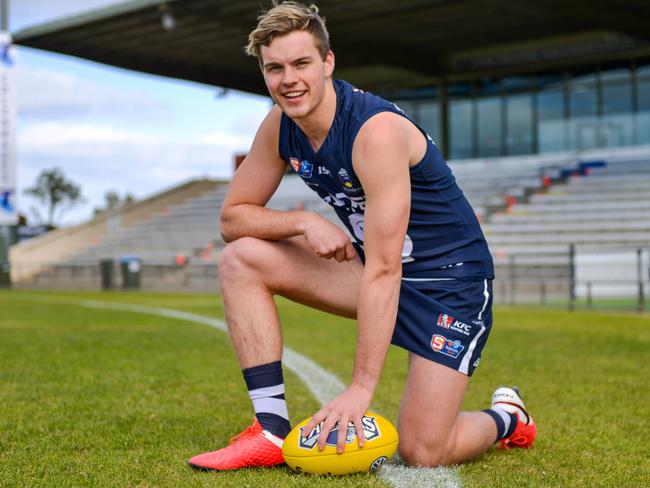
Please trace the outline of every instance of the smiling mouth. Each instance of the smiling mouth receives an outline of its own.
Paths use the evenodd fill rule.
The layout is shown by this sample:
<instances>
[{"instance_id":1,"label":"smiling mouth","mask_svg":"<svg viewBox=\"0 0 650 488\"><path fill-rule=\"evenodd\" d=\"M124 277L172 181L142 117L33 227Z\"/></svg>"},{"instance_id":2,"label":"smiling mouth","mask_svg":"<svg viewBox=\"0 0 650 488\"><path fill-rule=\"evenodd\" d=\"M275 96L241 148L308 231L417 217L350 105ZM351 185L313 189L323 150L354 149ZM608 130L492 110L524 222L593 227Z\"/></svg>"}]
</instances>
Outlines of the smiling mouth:
<instances>
[{"instance_id":1,"label":"smiling mouth","mask_svg":"<svg viewBox=\"0 0 650 488\"><path fill-rule=\"evenodd\" d=\"M306 93L306 91L292 91L284 93L283 92L282 96L288 99L291 99L298 98Z\"/></svg>"}]
</instances>

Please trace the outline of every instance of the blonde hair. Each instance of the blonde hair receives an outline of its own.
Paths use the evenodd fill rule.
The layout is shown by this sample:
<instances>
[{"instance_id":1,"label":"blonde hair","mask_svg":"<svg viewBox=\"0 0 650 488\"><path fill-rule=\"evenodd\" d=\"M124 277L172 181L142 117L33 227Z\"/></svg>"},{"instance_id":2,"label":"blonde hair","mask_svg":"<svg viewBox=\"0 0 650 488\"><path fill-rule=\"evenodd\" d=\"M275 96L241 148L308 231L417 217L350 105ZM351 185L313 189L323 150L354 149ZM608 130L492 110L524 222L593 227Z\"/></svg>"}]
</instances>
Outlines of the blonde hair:
<instances>
[{"instance_id":1,"label":"blonde hair","mask_svg":"<svg viewBox=\"0 0 650 488\"><path fill-rule=\"evenodd\" d=\"M306 31L312 34L315 40L316 46L324 61L330 49L329 34L325 25L325 19L318 14L318 7L313 4L309 6L293 1L288 1L278 4L274 1L273 7L259 16L256 28L249 34L248 43L245 49L246 54L257 57L261 61L261 47L269 45L274 38L286 35L295 31Z\"/></svg>"}]
</instances>

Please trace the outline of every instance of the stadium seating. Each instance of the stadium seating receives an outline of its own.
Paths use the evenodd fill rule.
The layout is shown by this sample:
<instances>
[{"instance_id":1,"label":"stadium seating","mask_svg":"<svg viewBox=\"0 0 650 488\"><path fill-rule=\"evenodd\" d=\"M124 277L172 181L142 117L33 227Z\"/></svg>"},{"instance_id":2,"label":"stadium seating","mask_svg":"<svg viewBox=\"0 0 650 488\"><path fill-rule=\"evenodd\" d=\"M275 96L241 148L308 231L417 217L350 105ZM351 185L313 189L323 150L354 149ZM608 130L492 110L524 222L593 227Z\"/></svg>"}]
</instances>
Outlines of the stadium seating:
<instances>
[{"instance_id":1,"label":"stadium seating","mask_svg":"<svg viewBox=\"0 0 650 488\"><path fill-rule=\"evenodd\" d=\"M83 257L89 250L113 239L115 235L132 232L139 239L145 239L144 234L137 231L138 226L182 202L224 185L224 182L202 179L182 183L170 189L164 190L148 198L109 212L102 212L93 219L80 225L59 229L20 243L11 247L10 254L12 281L16 286L28 286L33 283L38 273L51 267L67 263L74 263L77 258L82 262L89 263ZM107 257L119 255L111 250L107 252ZM93 265L97 267L98 262L94 260Z\"/></svg>"},{"instance_id":2,"label":"stadium seating","mask_svg":"<svg viewBox=\"0 0 650 488\"><path fill-rule=\"evenodd\" d=\"M478 160L456 160L449 163L456 178L474 209L479 219L484 220L493 212L515 201L524 199L532 192L537 191L561 177L563 171L575 169L578 161L572 153L548 156L527 156Z\"/></svg>"},{"instance_id":3,"label":"stadium seating","mask_svg":"<svg viewBox=\"0 0 650 488\"><path fill-rule=\"evenodd\" d=\"M639 161L620 161L591 169L584 175L572 176L564 183L555 185L541 192L531 195L527 202L514 204L504 212L493 215L488 223L484 224L484 230L494 252L520 252L529 247L537 254L556 251L573 243L583 247L647 246L650 241L650 159Z\"/></svg>"},{"instance_id":4,"label":"stadium seating","mask_svg":"<svg viewBox=\"0 0 650 488\"><path fill-rule=\"evenodd\" d=\"M149 289L179 289L214 290L216 285L216 259L224 244L220 236L219 215L228 186L213 181L206 191L195 192L169 205L158 206L156 210L128 226L113 225L111 229L80 244L54 262L47 263L28 275L19 275L16 285L65 288L83 288L100 286L99 262L110 259L115 262L116 284L120 282L120 261L125 258L138 258L143 264L141 274L143 286ZM334 211L326 204L296 176L290 175L284 179L268 205L273 210L305 209L318 212L328 219L335 220ZM121 222L118 212L116 222Z\"/></svg>"},{"instance_id":5,"label":"stadium seating","mask_svg":"<svg viewBox=\"0 0 650 488\"><path fill-rule=\"evenodd\" d=\"M477 212L494 256L501 297L514 294L539 293L542 286L544 295L566 295L571 269L569 251L570 244L578 251L647 248L650 238L650 158L637 154L628 155L595 153L581 159L576 154L459 161L452 161L450 165L460 185ZM31 281L42 286L55 281L58 286L98 286L100 260L111 259L118 263L125 256L138 257L143 262L142 278L147 287L176 289L194 283L201 289L214 289L217 257L224 245L219 233L219 214L226 191L226 184L213 183L161 205L136 220L114 214L104 225L105 231L73 246ZM274 210L304 209L316 212L337 223L335 212L295 175L287 175L267 205Z\"/></svg>"},{"instance_id":6,"label":"stadium seating","mask_svg":"<svg viewBox=\"0 0 650 488\"><path fill-rule=\"evenodd\" d=\"M502 296L518 294L517 302L544 294L544 299L570 296L573 281L573 295L590 297L598 285L601 292L608 295L627 294L638 287L637 280L630 281L629 276L637 276L636 250L646 250L650 242L650 157L641 158L637 156L629 160L619 157L600 159L596 165L585 160L563 180L532 194L523 202L516 203L499 212L495 212L482 226L494 257L498 284L508 282L508 289L502 290ZM610 269L607 256L612 253L622 253L625 257L615 269ZM611 282L624 277L627 282L616 285ZM602 283L592 281L592 276L599 276Z\"/></svg>"},{"instance_id":7,"label":"stadium seating","mask_svg":"<svg viewBox=\"0 0 650 488\"><path fill-rule=\"evenodd\" d=\"M148 264L172 264L179 255L188 257L193 260L198 259L208 262L214 262L214 257L203 252L221 243L219 235L219 214L226 190L226 186L220 186L215 189L194 197L156 213L151 218L129 228L120 228L104 237L101 243L90 246L66 261L71 264L96 264L99 260L108 258L119 259L124 256L136 256Z\"/></svg>"}]
</instances>

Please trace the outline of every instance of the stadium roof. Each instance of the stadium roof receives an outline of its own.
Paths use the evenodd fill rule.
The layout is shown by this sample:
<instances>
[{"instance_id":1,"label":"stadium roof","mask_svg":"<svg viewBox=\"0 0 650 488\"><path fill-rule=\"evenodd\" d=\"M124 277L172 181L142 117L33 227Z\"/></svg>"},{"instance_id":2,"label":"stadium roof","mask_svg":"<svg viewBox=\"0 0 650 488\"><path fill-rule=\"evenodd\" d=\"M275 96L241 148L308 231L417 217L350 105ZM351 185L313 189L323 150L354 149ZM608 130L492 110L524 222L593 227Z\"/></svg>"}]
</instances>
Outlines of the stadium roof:
<instances>
[{"instance_id":1,"label":"stadium roof","mask_svg":"<svg viewBox=\"0 0 650 488\"><path fill-rule=\"evenodd\" d=\"M650 1L640 0L316 0L327 21L337 62L336 76L347 79L363 88L384 91L392 89L430 85L442 77L449 80L489 75L499 75L531 69L554 69L633 55L650 56ZM243 47L260 11L260 3L268 5L271 1L247 0L136 0L14 32L13 37L17 44L75 56L129 69L262 94L266 93L256 61L244 55Z\"/></svg>"}]
</instances>

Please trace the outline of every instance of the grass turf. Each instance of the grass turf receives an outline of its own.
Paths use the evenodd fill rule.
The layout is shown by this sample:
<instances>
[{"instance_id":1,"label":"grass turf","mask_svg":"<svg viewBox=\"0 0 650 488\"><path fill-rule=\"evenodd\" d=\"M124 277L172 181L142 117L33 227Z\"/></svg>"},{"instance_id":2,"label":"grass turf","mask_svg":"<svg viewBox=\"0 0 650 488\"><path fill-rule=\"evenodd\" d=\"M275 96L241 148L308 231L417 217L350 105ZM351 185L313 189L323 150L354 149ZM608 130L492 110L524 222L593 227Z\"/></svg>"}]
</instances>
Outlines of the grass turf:
<instances>
[{"instance_id":1,"label":"grass turf","mask_svg":"<svg viewBox=\"0 0 650 488\"><path fill-rule=\"evenodd\" d=\"M222 315L217 296L132 293L45 293L5 291L0 293L0 486L131 486L138 487L229 486L386 486L377 476L361 475L338 478L295 476L287 468L255 469L229 473L206 473L189 470L184 462L190 455L219 447L250 422L252 415L244 384L227 336L205 326L152 315L81 308L74 301L96 299L167 307L210 316ZM649 430L647 403L650 396L650 320L629 315L499 308L496 312L494 330L467 395L466 408L485 409L495 385L518 383L540 427L539 439L530 451L490 452L459 468L464 487L513 486L649 487L650 483L647 434ZM353 322L278 300L287 344L347 381L350 377L355 335ZM406 353L392 347L373 406L395 421L406 370ZM295 375L285 371L289 409L295 422L315 412L318 405Z\"/></svg>"}]
</instances>

